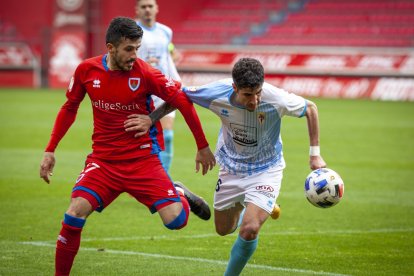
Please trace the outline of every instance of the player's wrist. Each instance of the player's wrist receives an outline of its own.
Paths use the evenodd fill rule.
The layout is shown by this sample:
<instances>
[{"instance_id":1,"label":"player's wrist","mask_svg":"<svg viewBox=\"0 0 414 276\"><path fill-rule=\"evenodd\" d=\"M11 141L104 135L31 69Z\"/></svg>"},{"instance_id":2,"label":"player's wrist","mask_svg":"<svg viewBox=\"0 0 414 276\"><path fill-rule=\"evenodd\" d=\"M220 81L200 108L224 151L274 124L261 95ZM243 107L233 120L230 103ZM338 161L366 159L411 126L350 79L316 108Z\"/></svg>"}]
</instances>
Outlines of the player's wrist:
<instances>
[{"instance_id":1,"label":"player's wrist","mask_svg":"<svg viewBox=\"0 0 414 276\"><path fill-rule=\"evenodd\" d=\"M310 146L309 151L309 155L312 156L320 156L320 146Z\"/></svg>"}]
</instances>

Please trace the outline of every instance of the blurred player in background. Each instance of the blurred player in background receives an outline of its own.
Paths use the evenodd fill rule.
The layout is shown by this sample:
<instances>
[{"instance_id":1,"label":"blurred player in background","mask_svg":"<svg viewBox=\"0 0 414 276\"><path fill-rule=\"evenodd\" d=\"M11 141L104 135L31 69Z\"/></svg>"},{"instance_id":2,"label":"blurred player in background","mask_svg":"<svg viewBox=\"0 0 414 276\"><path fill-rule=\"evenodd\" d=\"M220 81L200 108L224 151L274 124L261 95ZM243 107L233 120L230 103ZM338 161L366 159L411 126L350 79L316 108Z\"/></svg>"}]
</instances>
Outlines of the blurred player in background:
<instances>
[{"instance_id":1,"label":"blurred player in background","mask_svg":"<svg viewBox=\"0 0 414 276\"><path fill-rule=\"evenodd\" d=\"M137 0L136 5L136 16L137 24L143 29L144 33L140 48L138 50L138 56L166 75L177 81L181 80L174 63L172 56L175 50L172 41L172 31L169 27L158 22L156 22L156 16L158 12L158 6L156 0ZM168 172L172 163L173 153L173 140L174 134L173 129L175 116L175 112L171 112L160 120L163 128L165 150L160 153L161 160L164 167ZM161 104L165 101L156 96L153 96L154 103L157 108Z\"/></svg>"},{"instance_id":2,"label":"blurred player in background","mask_svg":"<svg viewBox=\"0 0 414 276\"><path fill-rule=\"evenodd\" d=\"M262 226L269 216L277 218L280 211L276 203L280 190L285 164L282 148L282 141L280 133L281 122L282 116L306 117L310 143L310 166L312 170L326 166L319 149L319 124L317 107L314 103L301 97L278 88L264 82L264 69L259 61L251 58L242 58L234 66L232 72L232 79L225 79L198 87L184 87L183 90L192 101L210 110L220 117L222 124L216 148L216 159L220 166L219 176L214 197L215 225L217 233L224 236L234 232L240 226L239 235L232 248L229 261L225 275L239 275L257 247L259 232ZM144 131L154 122L170 110L168 105L163 105L149 116L135 116L135 125L129 131Z\"/></svg>"},{"instance_id":3,"label":"blurred player in background","mask_svg":"<svg viewBox=\"0 0 414 276\"><path fill-rule=\"evenodd\" d=\"M93 143L93 152L87 156L84 169L80 174L72 191L70 206L66 212L57 242L55 259L56 275L69 275L75 257L79 249L81 232L88 216L95 210L100 212L123 192L127 192L149 208L151 213L158 212L164 225L171 230L180 229L187 224L190 209L201 218L207 220L210 216L210 211L206 202L192 193L180 183L176 188L161 163L158 155L162 147L163 139L160 124L153 126L149 132L139 137L133 133L125 131L125 122L132 113L149 114L154 108L150 95L155 94L170 104L177 107L183 115L195 138L198 149L196 156L196 171L202 166L203 174L214 166L215 160L206 140L197 115L192 104L178 88L182 85L169 79L136 56L136 52L140 45L143 32L133 19L122 17L111 20L106 35L107 54L85 60L77 68L66 92L67 100L58 113L49 142L40 165L40 177L49 183L55 163L55 149L74 121L80 104L87 93L92 103L94 128L92 137Z\"/></svg>"}]
</instances>

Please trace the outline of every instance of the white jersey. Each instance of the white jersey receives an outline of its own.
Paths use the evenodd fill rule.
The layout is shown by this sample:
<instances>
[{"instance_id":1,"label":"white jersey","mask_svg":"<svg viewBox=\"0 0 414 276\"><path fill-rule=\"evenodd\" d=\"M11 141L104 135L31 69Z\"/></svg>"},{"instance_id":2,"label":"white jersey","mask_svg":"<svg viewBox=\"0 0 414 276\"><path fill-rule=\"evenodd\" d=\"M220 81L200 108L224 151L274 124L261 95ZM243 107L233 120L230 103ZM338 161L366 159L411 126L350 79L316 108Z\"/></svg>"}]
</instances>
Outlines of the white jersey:
<instances>
[{"instance_id":1,"label":"white jersey","mask_svg":"<svg viewBox=\"0 0 414 276\"><path fill-rule=\"evenodd\" d=\"M252 112L240 107L234 105L231 101L231 96L234 92L232 85L232 79L225 79L198 87L184 87L183 90L193 102L211 110L221 118L222 126L219 135L215 153L216 159L222 168L232 174L243 176L250 175L262 172L273 166L285 167L285 162L283 156L281 134L280 136L281 118L285 115L297 117L301 117L305 114L307 104L304 98L275 87L267 83L264 83L261 95L261 101L256 110Z\"/></svg>"},{"instance_id":2,"label":"white jersey","mask_svg":"<svg viewBox=\"0 0 414 276\"><path fill-rule=\"evenodd\" d=\"M156 22L152 28L149 28L145 26L138 21L137 24L142 28L144 33L142 39L141 46L137 52L138 57L148 62L150 58L155 58L159 61L155 63L149 63L154 67L161 71L165 75L179 81L181 80L179 76L176 68L174 64L170 53L168 47L172 40L172 30L167 26L160 23Z\"/></svg>"}]
</instances>

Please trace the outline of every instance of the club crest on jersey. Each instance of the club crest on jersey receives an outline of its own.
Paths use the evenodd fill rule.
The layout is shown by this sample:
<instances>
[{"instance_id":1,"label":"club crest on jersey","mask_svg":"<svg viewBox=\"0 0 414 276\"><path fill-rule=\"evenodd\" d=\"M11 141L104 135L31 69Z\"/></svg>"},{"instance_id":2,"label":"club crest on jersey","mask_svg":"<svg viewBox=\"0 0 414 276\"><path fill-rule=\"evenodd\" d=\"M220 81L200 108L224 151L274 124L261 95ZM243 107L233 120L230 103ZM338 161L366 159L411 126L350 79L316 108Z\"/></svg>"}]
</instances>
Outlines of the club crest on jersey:
<instances>
[{"instance_id":1,"label":"club crest on jersey","mask_svg":"<svg viewBox=\"0 0 414 276\"><path fill-rule=\"evenodd\" d=\"M263 124L265 120L265 113L263 112L259 112L258 115L258 120L260 124Z\"/></svg>"},{"instance_id":2,"label":"club crest on jersey","mask_svg":"<svg viewBox=\"0 0 414 276\"><path fill-rule=\"evenodd\" d=\"M139 88L140 84L140 78L129 78L128 84L129 84L130 89L134 92Z\"/></svg>"}]
</instances>

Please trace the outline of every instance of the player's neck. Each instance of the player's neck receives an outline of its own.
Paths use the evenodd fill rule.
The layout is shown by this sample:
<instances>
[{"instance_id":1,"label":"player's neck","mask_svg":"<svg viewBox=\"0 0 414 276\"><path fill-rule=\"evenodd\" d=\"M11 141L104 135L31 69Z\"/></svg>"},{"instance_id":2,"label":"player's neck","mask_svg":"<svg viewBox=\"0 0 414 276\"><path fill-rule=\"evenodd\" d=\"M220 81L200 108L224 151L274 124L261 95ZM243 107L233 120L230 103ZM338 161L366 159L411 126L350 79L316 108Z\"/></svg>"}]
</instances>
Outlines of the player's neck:
<instances>
[{"instance_id":1,"label":"player's neck","mask_svg":"<svg viewBox=\"0 0 414 276\"><path fill-rule=\"evenodd\" d=\"M154 20L146 21L140 20L138 21L142 24L141 25L145 26L145 27L150 29L153 28L156 23L156 21Z\"/></svg>"}]
</instances>

